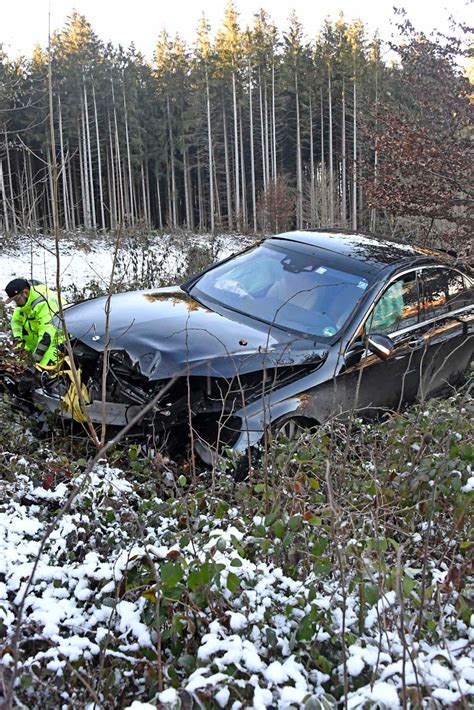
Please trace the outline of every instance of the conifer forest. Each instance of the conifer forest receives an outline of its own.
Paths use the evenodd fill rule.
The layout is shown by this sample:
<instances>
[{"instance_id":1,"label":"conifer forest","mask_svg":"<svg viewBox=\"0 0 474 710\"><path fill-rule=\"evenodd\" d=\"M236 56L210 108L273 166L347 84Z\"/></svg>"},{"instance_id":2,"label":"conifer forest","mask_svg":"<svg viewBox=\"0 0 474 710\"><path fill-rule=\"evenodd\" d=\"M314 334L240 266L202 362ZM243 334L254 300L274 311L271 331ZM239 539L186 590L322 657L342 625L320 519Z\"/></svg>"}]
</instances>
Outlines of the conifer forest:
<instances>
[{"instance_id":1,"label":"conifer forest","mask_svg":"<svg viewBox=\"0 0 474 710\"><path fill-rule=\"evenodd\" d=\"M293 228L338 227L389 233L395 216L419 218L427 232L437 223L451 239L465 243L472 230L472 150L470 146L471 90L463 46L467 28L457 28L457 34L431 37L418 34L401 12L398 19L402 39L394 46L368 35L362 22L327 21L311 39L293 13L285 31L279 32L265 10L256 13L252 27L242 28L234 4L226 8L221 26L213 36L204 17L191 44L162 32L157 38L153 60L148 61L132 46L125 48L101 42L84 16L73 13L62 30L51 35L49 48L37 47L30 58L12 59L0 50L0 230L11 233L53 229L55 201L60 229L111 230L123 227L165 230L267 232Z\"/></svg>"}]
</instances>

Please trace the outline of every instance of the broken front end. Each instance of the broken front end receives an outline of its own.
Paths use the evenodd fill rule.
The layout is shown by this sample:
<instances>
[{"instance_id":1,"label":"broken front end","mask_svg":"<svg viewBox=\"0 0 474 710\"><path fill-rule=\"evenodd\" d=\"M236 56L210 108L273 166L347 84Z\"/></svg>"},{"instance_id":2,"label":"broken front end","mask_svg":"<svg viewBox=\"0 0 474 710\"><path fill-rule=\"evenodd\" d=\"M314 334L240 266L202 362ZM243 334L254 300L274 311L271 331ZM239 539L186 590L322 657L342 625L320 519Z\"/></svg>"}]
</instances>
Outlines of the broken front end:
<instances>
[{"instance_id":1,"label":"broken front end","mask_svg":"<svg viewBox=\"0 0 474 710\"><path fill-rule=\"evenodd\" d=\"M140 363L134 362L125 350L98 351L76 340L74 347L76 366L80 382L81 396L77 396L77 387L70 372L65 372L45 382L35 393L35 399L53 411L60 411L62 416L82 423L88 418L97 428L105 424L111 436L126 425L132 425L127 435L146 442L155 449L165 450L170 456L185 455L192 449L208 464L213 463L217 454L224 450L243 449L259 441L264 431L264 422L250 425L246 417L246 407L259 402L264 404L274 390L301 378L302 366L263 367L256 371L239 374L237 369L231 377L210 371L209 375L193 374L192 370L161 380L152 380L144 375Z\"/></svg>"}]
</instances>

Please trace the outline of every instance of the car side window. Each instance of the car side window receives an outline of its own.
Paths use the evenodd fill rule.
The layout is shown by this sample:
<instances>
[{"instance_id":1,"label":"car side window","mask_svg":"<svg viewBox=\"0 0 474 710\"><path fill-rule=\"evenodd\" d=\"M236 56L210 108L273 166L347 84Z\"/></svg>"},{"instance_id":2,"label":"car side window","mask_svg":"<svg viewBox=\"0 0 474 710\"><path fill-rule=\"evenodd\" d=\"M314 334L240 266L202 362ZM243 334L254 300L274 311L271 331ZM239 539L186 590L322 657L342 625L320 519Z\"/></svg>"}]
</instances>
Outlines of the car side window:
<instances>
[{"instance_id":1,"label":"car side window","mask_svg":"<svg viewBox=\"0 0 474 710\"><path fill-rule=\"evenodd\" d=\"M462 274L452 269L444 268L423 269L423 284L422 317L425 320L451 312L468 304L469 300L468 296L469 292L466 286L464 278Z\"/></svg>"},{"instance_id":2,"label":"car side window","mask_svg":"<svg viewBox=\"0 0 474 710\"><path fill-rule=\"evenodd\" d=\"M390 284L379 299L366 325L366 333L390 333L419 323L419 296L418 281L416 272L409 272Z\"/></svg>"}]
</instances>

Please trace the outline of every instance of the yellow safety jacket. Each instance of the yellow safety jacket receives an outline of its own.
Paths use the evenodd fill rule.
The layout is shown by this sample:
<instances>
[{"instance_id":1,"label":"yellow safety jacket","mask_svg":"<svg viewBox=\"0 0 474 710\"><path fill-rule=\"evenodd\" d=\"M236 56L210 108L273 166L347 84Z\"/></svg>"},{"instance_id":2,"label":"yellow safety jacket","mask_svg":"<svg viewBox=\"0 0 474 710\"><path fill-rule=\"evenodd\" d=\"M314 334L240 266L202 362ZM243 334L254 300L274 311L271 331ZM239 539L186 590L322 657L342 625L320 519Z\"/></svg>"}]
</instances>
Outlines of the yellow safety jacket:
<instances>
[{"instance_id":1,"label":"yellow safety jacket","mask_svg":"<svg viewBox=\"0 0 474 710\"><path fill-rule=\"evenodd\" d=\"M15 308L11 320L11 325L13 337L21 341L26 351L31 352L37 364L44 366L50 364L56 364L58 357L58 352L57 348L64 338L62 330L53 325L51 320L59 311L59 305L56 293L47 288L44 284L33 281L30 285L30 289L27 302L23 306Z\"/></svg>"}]
</instances>

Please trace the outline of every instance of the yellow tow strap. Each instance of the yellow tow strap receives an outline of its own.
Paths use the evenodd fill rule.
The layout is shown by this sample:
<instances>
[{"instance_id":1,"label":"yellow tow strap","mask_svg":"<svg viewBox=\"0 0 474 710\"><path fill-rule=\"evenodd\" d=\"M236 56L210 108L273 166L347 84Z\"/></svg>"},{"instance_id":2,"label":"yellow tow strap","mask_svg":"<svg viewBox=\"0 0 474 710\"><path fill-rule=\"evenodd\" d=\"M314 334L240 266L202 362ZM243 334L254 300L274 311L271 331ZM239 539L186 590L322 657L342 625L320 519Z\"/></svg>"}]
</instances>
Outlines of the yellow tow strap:
<instances>
[{"instance_id":1,"label":"yellow tow strap","mask_svg":"<svg viewBox=\"0 0 474 710\"><path fill-rule=\"evenodd\" d=\"M36 365L37 369L41 371L54 371L59 374L67 376L70 380L70 385L66 393L62 399L61 408L69 413L74 420L80 423L86 422L87 418L84 413L82 408L78 390L75 383L70 361L68 357L64 356L58 363L51 365ZM81 369L76 369L77 375L84 404L90 404L88 392L86 386L81 380Z\"/></svg>"},{"instance_id":2,"label":"yellow tow strap","mask_svg":"<svg viewBox=\"0 0 474 710\"><path fill-rule=\"evenodd\" d=\"M63 361L69 365L69 369L61 370L70 378L71 383L62 401L62 408L69 412L74 420L81 423L85 422L87 419L81 405L79 394L77 389L69 359L66 356ZM76 369L77 377L80 388L80 390L84 404L89 404L89 397L87 389L85 385L81 380L81 369Z\"/></svg>"},{"instance_id":3,"label":"yellow tow strap","mask_svg":"<svg viewBox=\"0 0 474 710\"><path fill-rule=\"evenodd\" d=\"M60 366L61 362L62 363L62 359L60 363L56 363L51 365L42 364L38 363L35 364L35 368L41 372L42 371L55 371L59 372Z\"/></svg>"}]
</instances>

